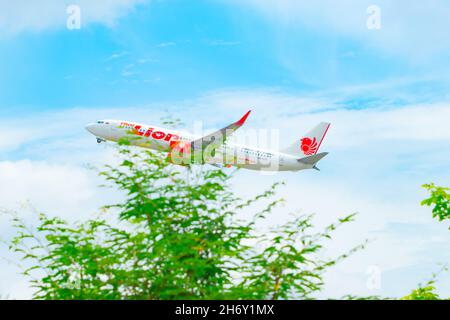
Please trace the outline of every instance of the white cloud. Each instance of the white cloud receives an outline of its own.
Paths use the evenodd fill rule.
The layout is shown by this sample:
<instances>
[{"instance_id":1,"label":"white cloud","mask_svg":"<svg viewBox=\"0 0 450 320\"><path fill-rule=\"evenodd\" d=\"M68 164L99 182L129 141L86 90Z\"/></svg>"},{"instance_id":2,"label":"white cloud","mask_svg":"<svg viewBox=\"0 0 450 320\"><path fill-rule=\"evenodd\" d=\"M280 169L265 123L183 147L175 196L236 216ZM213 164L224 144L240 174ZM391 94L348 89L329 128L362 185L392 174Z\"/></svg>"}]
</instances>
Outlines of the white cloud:
<instances>
[{"instance_id":1,"label":"white cloud","mask_svg":"<svg viewBox=\"0 0 450 320\"><path fill-rule=\"evenodd\" d=\"M124 57L130 54L128 53L130 52L124 51L122 52L114 53L105 59L104 62L106 62L117 59Z\"/></svg>"},{"instance_id":2,"label":"white cloud","mask_svg":"<svg viewBox=\"0 0 450 320\"><path fill-rule=\"evenodd\" d=\"M283 29L282 34L292 37L292 33L286 33L284 28L294 28L298 26L305 26L312 29L329 34L337 33L341 35L356 39L370 47L381 49L385 52L402 56L408 59L420 60L427 59L434 55L447 52L450 48L450 40L446 33L450 26L450 6L447 0L435 0L424 3L418 3L405 0L380 0L376 1L366 0L343 0L338 2L331 0L319 0L315 1L301 0L280 0L276 1L266 0L233 0L232 3L256 10L273 22L275 27ZM368 30L366 23L368 16L366 12L367 8L375 3L381 10L381 30Z\"/></svg>"},{"instance_id":3,"label":"white cloud","mask_svg":"<svg viewBox=\"0 0 450 320\"><path fill-rule=\"evenodd\" d=\"M89 170L78 166L59 163L49 163L41 161L20 160L18 161L6 161L0 162L0 182L3 187L0 196L0 202L3 207L12 208L16 207L21 202L28 201L40 210L51 212L67 217L74 218L74 217L81 218L98 209L92 206L92 202L96 202L95 199L97 191L97 183L96 179L92 179L92 175Z\"/></svg>"},{"instance_id":4,"label":"white cloud","mask_svg":"<svg viewBox=\"0 0 450 320\"><path fill-rule=\"evenodd\" d=\"M137 4L145 2L147 0L105 0L101 1L81 0L48 0L36 1L18 0L14 1L4 0L0 0L0 31L4 34L15 34L26 31L37 32L54 28L65 28L68 15L65 11L69 5L78 5L81 10L81 27L91 23L97 23L104 24L109 26L113 25L116 19L129 13Z\"/></svg>"},{"instance_id":5,"label":"white cloud","mask_svg":"<svg viewBox=\"0 0 450 320\"><path fill-rule=\"evenodd\" d=\"M161 43L155 46L161 48L176 46L176 43L174 42L165 42Z\"/></svg>"}]
</instances>

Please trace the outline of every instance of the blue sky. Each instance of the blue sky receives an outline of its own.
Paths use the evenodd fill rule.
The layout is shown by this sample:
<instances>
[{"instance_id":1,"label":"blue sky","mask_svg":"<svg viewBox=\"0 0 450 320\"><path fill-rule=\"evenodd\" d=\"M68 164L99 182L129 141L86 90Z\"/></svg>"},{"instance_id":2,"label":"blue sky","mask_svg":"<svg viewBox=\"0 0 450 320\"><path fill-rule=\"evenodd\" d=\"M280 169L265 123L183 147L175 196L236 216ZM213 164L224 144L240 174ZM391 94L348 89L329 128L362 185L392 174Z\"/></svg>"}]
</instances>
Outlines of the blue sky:
<instances>
[{"instance_id":1,"label":"blue sky","mask_svg":"<svg viewBox=\"0 0 450 320\"><path fill-rule=\"evenodd\" d=\"M84 167L86 163L102 163L115 160L111 150L97 146L83 128L84 124L99 118L122 118L156 124L167 110L183 119L189 129L195 120L204 120L206 128L221 127L251 108L255 109L247 125L251 128L271 128L280 130L284 143L295 139L317 121L328 120L334 124L323 147L332 153L321 165L323 171L265 176L244 172L236 179L236 192L258 191L252 181L263 187L277 180L287 180L288 186L283 192L288 201L287 208L316 212L319 226L343 214L358 211L361 217L352 231L342 233L330 250L334 254L366 238L377 238L367 251L332 272L324 294L340 296L344 287L356 294L400 295L438 270L437 263L450 261L448 230L430 218L429 210L418 205L426 194L419 185L431 181L450 186L449 70L450 41L448 37L450 4L443 0L436 0L418 5L403 1L378 0L381 13L381 30L369 30L366 24L369 1L343 0L338 8L333 1L200 0L194 1L169 0L151 1L140 0L74 1L43 0L38 3L0 1L0 115L4 123L0 131L0 183L10 186L0 197L0 207L14 208L27 199L40 209L70 218L82 218L78 212L93 212L111 197L98 188L98 179ZM11 265L0 265L9 280L0 285L0 291L15 296L29 296L30 291ZM366 269L372 265L381 267L384 281L382 288L372 291L366 288ZM82 22L81 30L68 30L66 8L69 3L80 5ZM448 296L450 277L445 275L438 289ZM274 224L286 217L284 209L272 218ZM7 235L10 231L5 222L0 228Z\"/></svg>"},{"instance_id":2,"label":"blue sky","mask_svg":"<svg viewBox=\"0 0 450 320\"><path fill-rule=\"evenodd\" d=\"M137 7L135 12L117 21L112 28L97 24L83 26L81 30L69 32L65 27L36 34L31 31L18 36L9 37L1 42L1 60L9 63L3 68L1 83L8 83L8 90L2 91L1 108L56 108L78 106L121 106L129 104L143 104L153 101L194 97L208 90L230 86L276 85L290 76L273 60L270 48L263 39L251 39L251 35L241 34L238 23L233 21L233 8L208 1L197 1L190 3L183 1L163 1ZM258 29L266 28L260 19L250 15ZM276 68L264 68L273 64Z\"/></svg>"},{"instance_id":3,"label":"blue sky","mask_svg":"<svg viewBox=\"0 0 450 320\"><path fill-rule=\"evenodd\" d=\"M192 1L167 0L136 4L128 15L117 17L112 27L99 22L85 23L80 30L69 31L65 27L64 18L47 29L37 32L30 28L17 33L3 35L0 45L0 58L2 62L0 106L3 111L55 109L77 106L122 106L132 104L144 104L161 100L194 98L205 92L230 87L278 87L297 93L307 93L353 85L377 83L388 79L407 78L410 82L398 90L403 93L422 91L429 96L446 94L441 84L436 84L436 78L445 77L449 68L441 66L449 52L431 53L420 61L412 61L403 55L376 48L371 42L377 39L377 33L389 33L389 30L365 31L364 41L352 35L343 35L332 28L310 26L300 23L286 26L277 21L269 21L265 15L248 7L219 1ZM361 29L365 28L365 6L361 5ZM373 93L377 98L384 93Z\"/></svg>"}]
</instances>

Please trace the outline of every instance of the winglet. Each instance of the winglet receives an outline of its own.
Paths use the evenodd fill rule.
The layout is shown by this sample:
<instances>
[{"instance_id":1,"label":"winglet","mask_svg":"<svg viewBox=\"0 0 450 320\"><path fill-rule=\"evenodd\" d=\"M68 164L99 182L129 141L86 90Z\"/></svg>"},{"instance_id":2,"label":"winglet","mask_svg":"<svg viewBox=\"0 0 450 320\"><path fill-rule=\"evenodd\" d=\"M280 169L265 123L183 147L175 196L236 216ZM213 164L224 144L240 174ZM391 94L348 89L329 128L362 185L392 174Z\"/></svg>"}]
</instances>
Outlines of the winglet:
<instances>
[{"instance_id":1,"label":"winglet","mask_svg":"<svg viewBox=\"0 0 450 320\"><path fill-rule=\"evenodd\" d=\"M241 126L243 125L250 114L251 112L251 110L249 110L237 123L236 121L236 125Z\"/></svg>"}]
</instances>

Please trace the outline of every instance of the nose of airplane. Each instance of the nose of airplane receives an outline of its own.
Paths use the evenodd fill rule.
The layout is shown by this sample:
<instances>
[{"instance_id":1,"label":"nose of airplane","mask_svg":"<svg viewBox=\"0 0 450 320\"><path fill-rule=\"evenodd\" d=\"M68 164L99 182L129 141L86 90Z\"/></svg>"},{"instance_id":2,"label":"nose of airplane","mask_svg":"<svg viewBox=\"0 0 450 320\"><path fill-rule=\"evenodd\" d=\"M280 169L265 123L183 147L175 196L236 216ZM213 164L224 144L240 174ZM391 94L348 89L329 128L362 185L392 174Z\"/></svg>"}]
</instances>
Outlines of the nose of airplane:
<instances>
[{"instance_id":1,"label":"nose of airplane","mask_svg":"<svg viewBox=\"0 0 450 320\"><path fill-rule=\"evenodd\" d=\"M86 125L85 128L87 131L95 135L96 135L96 130L97 124L93 123L90 123Z\"/></svg>"}]
</instances>

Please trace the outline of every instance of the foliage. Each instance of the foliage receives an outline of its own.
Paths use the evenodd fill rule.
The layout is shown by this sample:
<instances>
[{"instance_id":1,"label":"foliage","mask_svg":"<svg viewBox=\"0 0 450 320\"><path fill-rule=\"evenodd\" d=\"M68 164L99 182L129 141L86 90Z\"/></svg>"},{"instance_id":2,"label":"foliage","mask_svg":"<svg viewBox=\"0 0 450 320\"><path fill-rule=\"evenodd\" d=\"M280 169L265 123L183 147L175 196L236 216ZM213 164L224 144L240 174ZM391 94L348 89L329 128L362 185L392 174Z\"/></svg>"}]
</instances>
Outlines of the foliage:
<instances>
[{"instance_id":1,"label":"foliage","mask_svg":"<svg viewBox=\"0 0 450 320\"><path fill-rule=\"evenodd\" d=\"M437 218L440 222L450 220L450 188L436 186L433 182L429 184L425 184L421 186L430 192L430 197L422 201L421 204L423 206L434 206L432 210L433 218ZM413 290L411 294L402 299L409 300L438 300L440 299L437 293L435 293L435 289L434 285L436 281L437 274L433 276L432 280L428 281L425 286L419 285L418 289ZM444 266L440 272L447 271L447 267Z\"/></svg>"},{"instance_id":2,"label":"foliage","mask_svg":"<svg viewBox=\"0 0 450 320\"><path fill-rule=\"evenodd\" d=\"M426 286L419 286L419 288L414 290L408 295L402 298L402 300L440 300L440 298L436 292L435 294L435 287L431 284L430 284Z\"/></svg>"},{"instance_id":3,"label":"foliage","mask_svg":"<svg viewBox=\"0 0 450 320\"><path fill-rule=\"evenodd\" d=\"M28 267L22 271L36 289L34 298L41 299L231 299L235 298L262 299L276 299L311 298L323 285L322 276L324 271L360 248L359 246L336 258L321 259L324 243L336 228L353 220L353 215L344 218L320 232L315 231L311 222L312 216L295 215L294 219L263 233L258 226L282 200L274 198L278 184L274 184L269 190L251 199L241 199L231 191L230 184L233 175L216 169L182 168L170 165L160 152L139 151L123 145L119 151L122 161L118 166L109 166L100 173L112 188L120 189L125 195L125 200L103 208L109 213L117 212L120 220L115 227L111 220L91 220L81 223L69 223L61 219L40 214L37 228L29 228L19 217L13 219L17 233L11 244L10 248L21 255L21 259ZM263 208L245 220L239 218L239 213L252 211L257 207Z\"/></svg>"},{"instance_id":4,"label":"foliage","mask_svg":"<svg viewBox=\"0 0 450 320\"><path fill-rule=\"evenodd\" d=\"M429 184L424 184L423 188L430 192L430 197L422 201L420 205L427 206L434 206L432 212L433 218L437 218L441 222L446 220L450 220L450 188L436 186L433 182ZM435 274L431 280L427 282L425 286L420 285L417 289L413 290L411 294L402 298L405 300L437 300L441 299L437 293L435 293L435 285L437 274ZM445 265L440 272L444 271L448 271Z\"/></svg>"},{"instance_id":5,"label":"foliage","mask_svg":"<svg viewBox=\"0 0 450 320\"><path fill-rule=\"evenodd\" d=\"M346 258L352 253L364 247L364 245L357 246L349 252L334 259L323 260L313 254L323 249L322 242L326 239L331 239L331 233L338 227L353 220L354 215L350 215L327 227L320 233L310 233L312 226L311 222L312 216L302 216L296 217L288 223L279 227L273 228L269 234L260 236L258 240L263 243L264 250L250 257L244 271L245 279L239 286L240 290L236 298L257 299L286 299L299 298L306 299L310 298L312 293L320 291L323 284L321 275L323 271Z\"/></svg>"},{"instance_id":6,"label":"foliage","mask_svg":"<svg viewBox=\"0 0 450 320\"><path fill-rule=\"evenodd\" d=\"M418 288L414 290L408 295L402 298L402 300L440 300L442 299L436 292L435 284L439 275L444 272L448 271L447 265L443 265L440 270L432 275L431 279L426 282L425 285L419 284Z\"/></svg>"},{"instance_id":7,"label":"foliage","mask_svg":"<svg viewBox=\"0 0 450 320\"><path fill-rule=\"evenodd\" d=\"M429 184L426 184L422 186L430 192L430 197L422 201L420 205L429 206L434 206L432 212L434 218L438 218L439 221L450 220L450 188L440 187L437 186L433 183Z\"/></svg>"}]
</instances>

